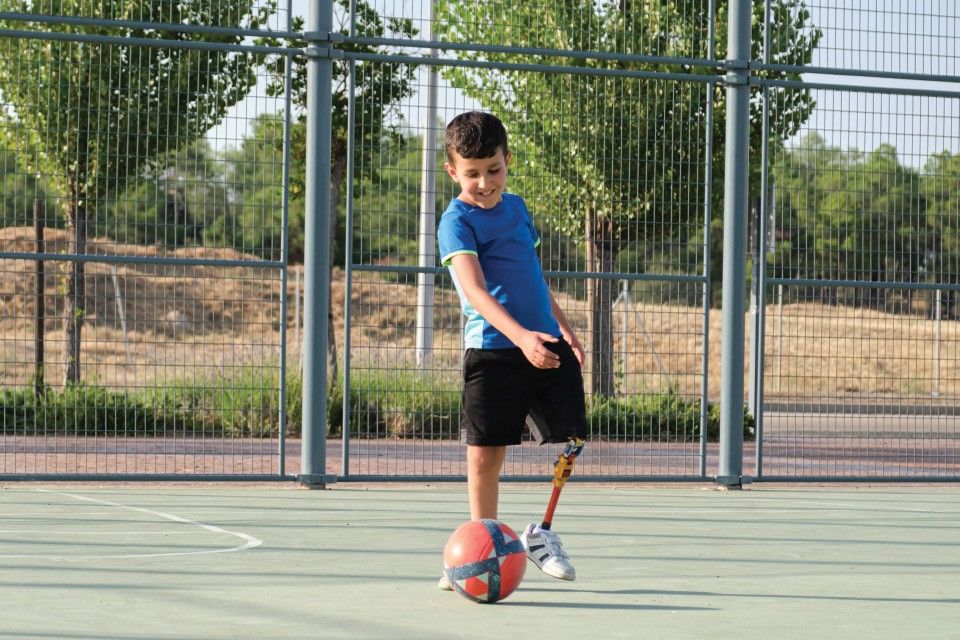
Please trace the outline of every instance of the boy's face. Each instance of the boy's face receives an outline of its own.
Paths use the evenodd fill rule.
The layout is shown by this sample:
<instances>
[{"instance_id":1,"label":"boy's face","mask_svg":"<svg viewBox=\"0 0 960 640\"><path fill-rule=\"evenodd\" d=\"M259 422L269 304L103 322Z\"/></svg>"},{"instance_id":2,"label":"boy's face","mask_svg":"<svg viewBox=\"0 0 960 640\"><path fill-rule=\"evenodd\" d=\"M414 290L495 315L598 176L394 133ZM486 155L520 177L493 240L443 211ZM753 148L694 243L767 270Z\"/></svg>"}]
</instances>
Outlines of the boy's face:
<instances>
[{"instance_id":1,"label":"boy's face","mask_svg":"<svg viewBox=\"0 0 960 640\"><path fill-rule=\"evenodd\" d=\"M464 158L451 151L453 160L444 164L445 169L453 180L461 187L460 199L469 204L486 209L493 208L502 198L502 194L506 185L507 170L510 160L509 153L505 156L500 148L495 155L487 158Z\"/></svg>"}]
</instances>

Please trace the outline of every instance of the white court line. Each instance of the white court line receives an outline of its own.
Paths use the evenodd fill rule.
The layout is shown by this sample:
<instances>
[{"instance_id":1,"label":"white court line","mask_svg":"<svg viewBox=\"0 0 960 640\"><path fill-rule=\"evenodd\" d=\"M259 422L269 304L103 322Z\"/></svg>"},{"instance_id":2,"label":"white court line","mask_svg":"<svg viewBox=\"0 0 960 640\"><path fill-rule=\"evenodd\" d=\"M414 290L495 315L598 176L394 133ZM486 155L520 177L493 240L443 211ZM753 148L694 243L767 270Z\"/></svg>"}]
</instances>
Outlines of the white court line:
<instances>
[{"instance_id":1,"label":"white court line","mask_svg":"<svg viewBox=\"0 0 960 640\"><path fill-rule=\"evenodd\" d=\"M57 531L38 529L39 530L16 529L1 529L0 534L12 534L51 535L62 535L77 536L84 535L101 536L116 535L157 536L180 535L193 535L193 531L112 531L108 532L88 531L73 531L55 530Z\"/></svg>"},{"instance_id":2,"label":"white court line","mask_svg":"<svg viewBox=\"0 0 960 640\"><path fill-rule=\"evenodd\" d=\"M70 493L66 493L44 489L38 489L36 491L58 495L155 516L179 523L195 526L211 532L231 535L246 541L242 544L229 548L192 551L139 554L83 555L59 556L24 554L0 554L0 558L43 559L62 561L89 559L112 559L143 558L197 555L234 552L256 547L262 545L262 540L241 532L230 531L211 525L194 521L178 516L141 507L134 507L108 501Z\"/></svg>"}]
</instances>

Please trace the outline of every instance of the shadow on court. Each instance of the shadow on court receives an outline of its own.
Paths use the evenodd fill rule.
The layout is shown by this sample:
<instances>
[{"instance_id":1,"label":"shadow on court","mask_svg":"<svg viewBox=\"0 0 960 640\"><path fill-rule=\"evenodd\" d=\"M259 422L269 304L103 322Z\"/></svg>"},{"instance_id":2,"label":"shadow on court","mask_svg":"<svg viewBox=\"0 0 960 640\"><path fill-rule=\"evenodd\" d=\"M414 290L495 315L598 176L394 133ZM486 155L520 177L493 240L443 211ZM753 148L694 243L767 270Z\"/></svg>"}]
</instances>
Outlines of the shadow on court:
<instances>
[{"instance_id":1,"label":"shadow on court","mask_svg":"<svg viewBox=\"0 0 960 640\"><path fill-rule=\"evenodd\" d=\"M192 639L245 638L447 638L538 637L551 630L567 638L917 638L946 637L960 626L956 532L960 526L960 495L953 486L792 487L757 484L736 493L689 486L678 488L570 485L561 500L554 523L579 571L576 583L554 581L529 564L522 586L500 605L483 606L436 588L446 536L465 519L465 488L461 485L424 486L341 485L326 491L308 491L289 486L186 485L68 486L9 484L0 491L0 638ZM518 531L542 514L549 490L538 485L503 486L501 519Z\"/></svg>"}]
</instances>

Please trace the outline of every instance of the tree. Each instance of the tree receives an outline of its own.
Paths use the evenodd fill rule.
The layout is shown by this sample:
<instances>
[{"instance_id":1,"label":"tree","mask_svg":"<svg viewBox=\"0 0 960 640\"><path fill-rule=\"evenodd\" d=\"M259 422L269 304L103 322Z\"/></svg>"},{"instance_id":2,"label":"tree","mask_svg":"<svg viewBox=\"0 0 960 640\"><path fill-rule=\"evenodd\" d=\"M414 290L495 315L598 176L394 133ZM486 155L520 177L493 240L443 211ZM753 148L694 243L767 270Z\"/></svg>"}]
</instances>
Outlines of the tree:
<instances>
[{"instance_id":1,"label":"tree","mask_svg":"<svg viewBox=\"0 0 960 640\"><path fill-rule=\"evenodd\" d=\"M330 213L329 239L331 257L344 255L338 250L339 230L339 206L347 170L348 136L353 135L356 166L365 169L363 177L370 178L375 175L376 163L370 162L380 151L385 141L399 142L402 137L403 120L400 109L403 101L414 93L415 66L401 63L356 62L354 78L355 120L357 127L352 133L348 128L349 66L345 60L335 60L332 93L331 183L329 209ZM383 18L366 0L336 0L337 17L340 22L338 34L347 35L350 7L354 4L355 34L360 37L383 38L410 38L417 34L412 21L405 18ZM306 146L306 102L307 80L306 66L295 61L292 71L291 91L297 112L291 135L291 162L296 171L291 171L290 192L293 198L302 197L304 186ZM267 67L271 75L267 88L268 95L282 95L284 90L286 57L268 58ZM334 325L331 321L328 335L330 376L331 384L337 378L337 359ZM387 53L389 48L363 45L346 44L339 47L345 50L364 53ZM304 22L300 16L293 20L293 31L302 31ZM280 40L264 37L263 44L281 44ZM331 269L336 261L331 260Z\"/></svg>"},{"instance_id":2,"label":"tree","mask_svg":"<svg viewBox=\"0 0 960 640\"><path fill-rule=\"evenodd\" d=\"M707 99L715 102L713 212L722 213L724 105L719 91L708 97L703 83L613 77L587 73L582 75L457 67L445 70L450 82L506 121L515 153L514 188L535 198L534 216L542 216L558 233L583 239L586 271L610 274L624 246L643 245L648 253L668 253L702 232L702 194L706 178L704 151ZM556 48L572 51L613 51L677 57L706 57L710 17L705 3L688 0L664 0L658 3L600 0L561 0L549 3L475 3L464 0L440 0L437 19L442 40ZM587 297L591 357L587 367L592 393L606 396L614 391L612 332L613 281L599 278L588 280ZM808 64L821 32L810 26L803 0L775 0L772 13L777 37L772 40L773 61L787 64ZM814 104L807 91L794 91L779 96L775 89L769 121L773 140L790 138L809 116ZM562 57L550 62L590 69L639 68L632 63ZM762 118L760 102L751 102L752 152L758 158ZM532 61L515 54L462 52L461 57L511 63ZM754 3L754 59L761 58L763 3ZM716 16L720 58L725 47L726 5L722 2ZM684 74L692 71L684 65L649 64L643 69ZM755 191L760 171L753 172Z\"/></svg>"},{"instance_id":3,"label":"tree","mask_svg":"<svg viewBox=\"0 0 960 640\"><path fill-rule=\"evenodd\" d=\"M249 53L135 45L5 38L0 45L0 90L8 108L3 112L9 121L3 129L7 136L22 137L26 142L15 147L24 166L46 178L60 198L64 215L73 233L73 252L86 254L88 221L113 195L125 188L127 179L136 178L152 159L181 145L192 142L222 120L228 108L243 98L256 83L257 56ZM117 0L111 4L113 17L126 17L140 21L254 28L264 25L275 10L275 1L181 0L174 5L167 0ZM80 381L81 332L84 319L84 262L74 261L66 278L67 303L65 321L67 364L64 383ZM156 31L152 29L60 24L59 32L186 41L201 40L240 44L242 37ZM95 16L103 11L102 0L61 0L39 3L29 0L0 0L3 12ZM0 27L46 32L46 23L3 20Z\"/></svg>"},{"instance_id":4,"label":"tree","mask_svg":"<svg viewBox=\"0 0 960 640\"><path fill-rule=\"evenodd\" d=\"M122 243L150 244L160 247L174 248L185 245L234 246L234 237L237 227L232 217L222 166L205 138L201 138L151 160L128 185L106 204L102 213L91 224L90 230L97 236L107 237Z\"/></svg>"},{"instance_id":5,"label":"tree","mask_svg":"<svg viewBox=\"0 0 960 640\"><path fill-rule=\"evenodd\" d=\"M949 234L950 218L928 213L931 208L936 212L950 199L936 185L949 186L949 180L938 180L933 176L950 174L939 155L930 159L926 176L899 162L896 149L887 143L868 153L828 146L819 134L809 134L795 146L780 155L772 170L773 180L777 187L777 205L787 237L782 240L774 262L778 275L834 280L861 280L875 282L894 280L915 281L941 269L934 257L949 259L942 251L943 238ZM838 287L826 286L820 291L820 300L828 304L849 303L883 307L887 301L887 289L870 288L853 300L844 300Z\"/></svg>"},{"instance_id":6,"label":"tree","mask_svg":"<svg viewBox=\"0 0 960 640\"><path fill-rule=\"evenodd\" d=\"M854 167L862 163L863 154L855 149L845 151L828 145L818 133L810 133L792 148L785 149L774 164L772 173L780 219L779 226L785 235L784 241L777 248L776 275L823 279L845 277L837 271L843 266L840 258L841 246L847 239L849 220L841 220L841 214L836 209L839 203L826 204L832 194L847 189L847 177ZM837 290L833 287L824 287L819 294L824 303L835 303Z\"/></svg>"},{"instance_id":7,"label":"tree","mask_svg":"<svg viewBox=\"0 0 960 640\"><path fill-rule=\"evenodd\" d=\"M921 189L927 203L926 220L930 228L934 230L934 239L928 250L924 266L931 279L936 282L955 282L960 271L960 155L946 151L931 155L924 168ZM956 306L957 292L949 289L944 292L944 313L946 317L953 319L960 317ZM935 305L930 304L931 312Z\"/></svg>"},{"instance_id":8,"label":"tree","mask_svg":"<svg viewBox=\"0 0 960 640\"><path fill-rule=\"evenodd\" d=\"M882 144L842 172L834 175L821 203L822 215L829 218L831 228L818 230L821 237L834 239L835 251L828 276L840 279L857 279L877 282L887 280L914 280L919 271L932 235L927 227L925 214L926 202L920 193L920 178L918 172L899 163L896 149L888 144ZM886 289L867 289L866 304L880 308L886 303Z\"/></svg>"},{"instance_id":9,"label":"tree","mask_svg":"<svg viewBox=\"0 0 960 640\"><path fill-rule=\"evenodd\" d=\"M229 150L224 157L226 163L225 180L232 194L237 233L233 245L269 260L280 260L284 230L282 222L283 187L281 177L283 165L284 114L261 114L252 124L249 132L236 149ZM288 203L287 255L289 262L301 262L303 258L304 228L304 204L302 188L297 188ZM291 166L290 176L296 175L302 187L303 163L301 158Z\"/></svg>"},{"instance_id":10,"label":"tree","mask_svg":"<svg viewBox=\"0 0 960 640\"><path fill-rule=\"evenodd\" d=\"M46 188L43 183L24 169L17 160L17 155L6 147L5 140L0 136L0 227L15 227L34 226L34 202L37 198L42 200L47 197ZM46 226L64 226L62 221L55 218L46 221Z\"/></svg>"},{"instance_id":11,"label":"tree","mask_svg":"<svg viewBox=\"0 0 960 640\"><path fill-rule=\"evenodd\" d=\"M818 266L824 259L821 254L825 248L818 241L830 241L830 236L820 237L817 230L821 223L829 223L821 215L821 204L827 194L829 177L844 172L856 152L850 153L828 146L819 134L811 132L791 148L781 150L774 159L771 169L771 180L774 186L774 206L777 212L777 239L773 255L769 260L773 277L791 277L818 278L822 272Z\"/></svg>"}]
</instances>

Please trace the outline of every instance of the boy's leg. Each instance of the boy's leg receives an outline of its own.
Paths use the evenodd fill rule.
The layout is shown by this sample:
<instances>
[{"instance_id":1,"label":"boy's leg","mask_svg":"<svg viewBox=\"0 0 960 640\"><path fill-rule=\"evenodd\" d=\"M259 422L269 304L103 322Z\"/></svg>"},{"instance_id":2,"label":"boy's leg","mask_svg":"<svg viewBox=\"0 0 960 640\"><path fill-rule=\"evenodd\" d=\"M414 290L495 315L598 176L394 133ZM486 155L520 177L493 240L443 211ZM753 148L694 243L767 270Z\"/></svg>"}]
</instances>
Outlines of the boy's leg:
<instances>
[{"instance_id":1,"label":"boy's leg","mask_svg":"<svg viewBox=\"0 0 960 640\"><path fill-rule=\"evenodd\" d=\"M528 558L544 572L553 577L565 580L575 580L576 572L564 548L559 536L550 529L553 514L561 490L572 470L574 461L583 448L584 440L577 438L571 438L565 451L560 454L554 465L554 489L542 524L531 523L521 535Z\"/></svg>"},{"instance_id":2,"label":"boy's leg","mask_svg":"<svg viewBox=\"0 0 960 640\"><path fill-rule=\"evenodd\" d=\"M529 365L520 348L508 349L467 349L464 356L464 380L461 429L467 448L468 499L471 520L498 519L499 476L504 462L507 446L521 444L524 420L529 404ZM452 589L445 574L438 583L441 589Z\"/></svg>"},{"instance_id":3,"label":"boy's leg","mask_svg":"<svg viewBox=\"0 0 960 640\"><path fill-rule=\"evenodd\" d=\"M499 477L505 457L506 446L487 446L467 445L467 465L468 491L471 519L476 520L485 518L492 519L498 519L498 499Z\"/></svg>"},{"instance_id":4,"label":"boy's leg","mask_svg":"<svg viewBox=\"0 0 960 640\"><path fill-rule=\"evenodd\" d=\"M485 519L497 519L498 509L498 499L499 477L505 456L506 446L490 446L468 445L467 450L467 467L469 503L472 520ZM444 572L439 581L438 586L441 590L452 590L452 585Z\"/></svg>"},{"instance_id":5,"label":"boy's leg","mask_svg":"<svg viewBox=\"0 0 960 640\"><path fill-rule=\"evenodd\" d=\"M575 580L576 573L559 537L551 528L553 513L561 490L571 472L574 461L581 451L587 434L587 428L582 373L575 355L567 343L561 341L548 346L560 355L561 367L541 373L544 384L534 404L537 414L532 416L537 422L538 430L548 442L558 442L567 441L567 447L554 464L554 478L552 495L542 522L529 525L521 536L527 551L528 558L547 574L560 579Z\"/></svg>"}]
</instances>

